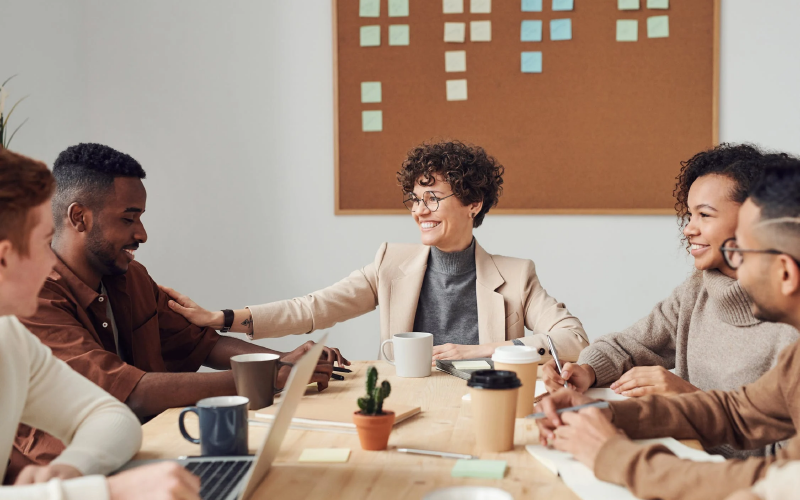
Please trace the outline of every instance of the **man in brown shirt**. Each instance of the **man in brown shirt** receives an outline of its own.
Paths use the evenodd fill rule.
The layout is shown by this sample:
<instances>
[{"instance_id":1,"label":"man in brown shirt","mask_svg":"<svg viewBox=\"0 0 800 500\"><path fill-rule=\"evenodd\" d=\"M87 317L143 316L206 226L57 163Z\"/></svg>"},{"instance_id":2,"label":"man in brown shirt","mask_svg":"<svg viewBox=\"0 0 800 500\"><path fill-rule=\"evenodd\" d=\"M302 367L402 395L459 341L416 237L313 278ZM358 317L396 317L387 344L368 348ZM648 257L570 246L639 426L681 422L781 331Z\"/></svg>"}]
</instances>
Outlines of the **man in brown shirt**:
<instances>
[{"instance_id":1,"label":"man in brown shirt","mask_svg":"<svg viewBox=\"0 0 800 500\"><path fill-rule=\"evenodd\" d=\"M736 490L749 487L765 475L770 465L800 459L800 438L796 437L800 422L800 342L794 342L780 354L777 365L755 382L734 392L710 391L673 396L652 396L611 403L608 410L588 409L575 413L555 414L556 409L592 402L590 398L568 389L562 389L539 403L539 410L547 413L547 418L538 421L541 439L574 456L593 470L598 479L626 486L639 498L696 499L724 498ZM800 160L769 154L764 177L741 208L735 239L727 241L723 248L728 265L738 270L738 279L752 298L754 315L760 319L800 326ZM641 446L630 440L665 437L700 440L706 447L729 444L741 449L748 449L791 438L775 457L762 457L713 463L699 463L678 459L666 447L659 445Z\"/></svg>"},{"instance_id":2,"label":"man in brown shirt","mask_svg":"<svg viewBox=\"0 0 800 500\"><path fill-rule=\"evenodd\" d=\"M56 229L52 247L58 258L51 275L40 292L37 314L22 321L56 355L77 371L125 403L142 419L172 407L189 406L206 397L237 394L230 370L230 357L237 354L275 352L252 343L217 334L213 329L194 326L168 306L168 297L151 278L144 266L134 261L135 250L148 239L140 217L145 212L146 193L142 180L146 173L134 158L105 146L94 144L83 144L66 149L56 160L53 171L58 187L52 202ZM48 463L64 449L61 442L38 430L20 426L6 481L11 479L26 465ZM349 364L336 350L327 349L312 379L323 389L331 376L334 361ZM314 344L309 342L289 354L279 353L287 362L297 359ZM196 373L201 365L224 371L211 373ZM289 370L286 366L279 374L279 386L285 383Z\"/></svg>"}]
</instances>

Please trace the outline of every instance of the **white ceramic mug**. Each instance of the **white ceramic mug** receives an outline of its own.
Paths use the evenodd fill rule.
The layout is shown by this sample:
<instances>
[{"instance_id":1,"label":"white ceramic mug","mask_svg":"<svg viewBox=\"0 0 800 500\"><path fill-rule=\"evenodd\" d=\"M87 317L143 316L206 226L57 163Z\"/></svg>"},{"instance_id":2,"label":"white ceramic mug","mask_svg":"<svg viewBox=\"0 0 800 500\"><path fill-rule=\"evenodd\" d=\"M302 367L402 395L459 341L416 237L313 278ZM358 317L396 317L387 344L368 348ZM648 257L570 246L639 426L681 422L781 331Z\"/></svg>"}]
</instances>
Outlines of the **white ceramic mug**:
<instances>
[{"instance_id":1,"label":"white ceramic mug","mask_svg":"<svg viewBox=\"0 0 800 500\"><path fill-rule=\"evenodd\" d=\"M417 378L430 376L432 364L433 335L429 333L417 332L397 333L390 339L383 341L381 345L381 353L385 360L396 367L396 373L398 377ZM385 351L385 346L390 343L394 346L394 360L389 359Z\"/></svg>"}]
</instances>

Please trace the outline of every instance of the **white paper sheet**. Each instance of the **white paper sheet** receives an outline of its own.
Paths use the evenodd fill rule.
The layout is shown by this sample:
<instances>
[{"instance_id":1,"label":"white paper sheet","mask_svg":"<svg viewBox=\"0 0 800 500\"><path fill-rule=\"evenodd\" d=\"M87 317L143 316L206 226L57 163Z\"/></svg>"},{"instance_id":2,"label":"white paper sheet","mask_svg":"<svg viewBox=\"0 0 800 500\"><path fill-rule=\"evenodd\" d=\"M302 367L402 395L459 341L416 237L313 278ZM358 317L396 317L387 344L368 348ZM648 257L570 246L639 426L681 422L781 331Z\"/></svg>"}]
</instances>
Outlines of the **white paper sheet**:
<instances>
[{"instance_id":1,"label":"white paper sheet","mask_svg":"<svg viewBox=\"0 0 800 500\"><path fill-rule=\"evenodd\" d=\"M602 481L596 478L591 470L573 458L570 454L538 445L527 445L526 450L552 472L557 472L567 486L575 492L582 500L636 500L635 496L624 487ZM638 440L634 442L642 445L661 444L667 447L680 458L701 462L724 462L724 458L718 455L710 455L703 451L694 449L684 445L673 438L658 438L660 439Z\"/></svg>"}]
</instances>

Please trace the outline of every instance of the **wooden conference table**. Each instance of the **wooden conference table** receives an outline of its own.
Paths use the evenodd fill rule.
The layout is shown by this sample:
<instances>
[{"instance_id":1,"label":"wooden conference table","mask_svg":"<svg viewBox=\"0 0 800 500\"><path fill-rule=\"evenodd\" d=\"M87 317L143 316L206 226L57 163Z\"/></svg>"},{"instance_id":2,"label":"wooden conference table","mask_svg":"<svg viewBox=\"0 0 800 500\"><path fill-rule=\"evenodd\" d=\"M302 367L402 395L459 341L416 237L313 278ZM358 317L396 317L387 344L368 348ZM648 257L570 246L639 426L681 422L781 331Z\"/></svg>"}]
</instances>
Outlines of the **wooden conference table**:
<instances>
[{"instance_id":1,"label":"wooden conference table","mask_svg":"<svg viewBox=\"0 0 800 500\"><path fill-rule=\"evenodd\" d=\"M365 369L373 363L379 370L379 380L388 379L392 385L392 392L384 406L389 410L394 403L421 406L421 413L395 426L386 451L365 451L361 449L357 435L309 430L289 430L273 467L258 489L254 498L309 499L419 499L432 490L456 485L482 485L500 488L512 494L515 499L580 500L557 476L544 467L525 450L525 444L538 444L538 431L535 422L517 419L514 450L503 453L478 453L475 447L470 403L461 399L468 390L465 381L435 370L428 378L413 379L396 377L394 367L383 361L372 362L353 362L353 374L344 374L346 381L331 380L329 388L321 393L309 388L305 398L349 399L356 409L356 399L365 393ZM170 409L144 425L144 443L136 459L159 459L199 455L199 446L186 441L179 432L177 422L180 409ZM400 453L395 450L399 447L425 449L476 455L483 459L507 460L508 468L503 480L491 480L451 477L450 472L456 460ZM301 452L307 448L351 448L349 462L341 464L310 464L297 462ZM249 429L250 452L254 454L269 428L251 425ZM196 417L187 414L187 428L192 435L197 435Z\"/></svg>"}]
</instances>

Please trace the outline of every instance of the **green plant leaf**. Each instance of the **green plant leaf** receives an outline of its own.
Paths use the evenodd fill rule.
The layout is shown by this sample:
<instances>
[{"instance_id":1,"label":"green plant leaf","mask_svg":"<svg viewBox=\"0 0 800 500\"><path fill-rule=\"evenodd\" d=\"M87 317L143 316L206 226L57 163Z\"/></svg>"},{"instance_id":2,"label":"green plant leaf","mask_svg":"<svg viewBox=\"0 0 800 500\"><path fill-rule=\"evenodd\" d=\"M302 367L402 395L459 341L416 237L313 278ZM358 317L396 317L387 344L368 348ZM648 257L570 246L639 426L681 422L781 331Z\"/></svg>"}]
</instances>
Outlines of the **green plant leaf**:
<instances>
[{"instance_id":1,"label":"green plant leaf","mask_svg":"<svg viewBox=\"0 0 800 500\"><path fill-rule=\"evenodd\" d=\"M1 84L0 83L0 88L4 87L9 81L19 75L17 74L15 74L8 78Z\"/></svg>"},{"instance_id":2,"label":"green plant leaf","mask_svg":"<svg viewBox=\"0 0 800 500\"><path fill-rule=\"evenodd\" d=\"M9 122L10 117L18 105L28 97L27 95L16 102L9 112L5 119L4 124L4 129L8 124L8 120Z\"/></svg>"},{"instance_id":3,"label":"green plant leaf","mask_svg":"<svg viewBox=\"0 0 800 500\"><path fill-rule=\"evenodd\" d=\"M9 138L7 144L6 142L4 146L7 150L17 131L28 121L27 117L14 131Z\"/></svg>"}]
</instances>

